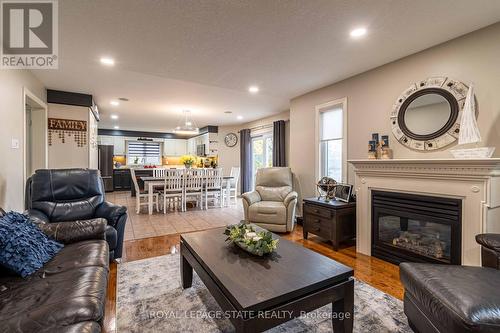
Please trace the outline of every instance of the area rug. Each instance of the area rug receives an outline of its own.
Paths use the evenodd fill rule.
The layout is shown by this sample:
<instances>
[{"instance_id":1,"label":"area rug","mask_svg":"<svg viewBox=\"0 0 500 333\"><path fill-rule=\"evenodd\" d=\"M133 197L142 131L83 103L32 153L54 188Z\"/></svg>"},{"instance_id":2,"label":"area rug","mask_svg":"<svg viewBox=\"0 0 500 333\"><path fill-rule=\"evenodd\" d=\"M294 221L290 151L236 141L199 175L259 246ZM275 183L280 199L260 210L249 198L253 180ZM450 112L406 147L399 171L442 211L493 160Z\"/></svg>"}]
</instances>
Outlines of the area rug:
<instances>
[{"instance_id":1,"label":"area rug","mask_svg":"<svg viewBox=\"0 0 500 333\"><path fill-rule=\"evenodd\" d=\"M235 332L232 324L220 314L221 310L217 303L198 276L194 274L192 287L187 289L183 290L180 283L179 262L179 254L174 254L125 263L118 265L117 292L116 331L120 333L137 332ZM412 332L408 325L401 301L372 287L358 280L355 283L355 307L354 332ZM296 318L268 331L273 333L282 332L332 332L332 326L330 317L331 311L331 305L327 305L302 317Z\"/></svg>"}]
</instances>

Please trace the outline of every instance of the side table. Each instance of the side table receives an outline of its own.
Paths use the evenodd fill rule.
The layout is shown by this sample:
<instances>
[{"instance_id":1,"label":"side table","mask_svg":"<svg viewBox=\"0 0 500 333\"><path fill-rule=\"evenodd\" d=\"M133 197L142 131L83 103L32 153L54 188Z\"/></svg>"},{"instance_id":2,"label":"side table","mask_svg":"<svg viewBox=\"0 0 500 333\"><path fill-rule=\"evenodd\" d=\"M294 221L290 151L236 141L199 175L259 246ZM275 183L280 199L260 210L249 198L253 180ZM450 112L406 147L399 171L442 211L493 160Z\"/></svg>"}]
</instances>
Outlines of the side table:
<instances>
[{"instance_id":1,"label":"side table","mask_svg":"<svg viewBox=\"0 0 500 333\"><path fill-rule=\"evenodd\" d=\"M350 202L348 203L336 200L332 200L328 202L317 198L308 198L303 200L303 237L307 240L308 232L331 241L333 245L333 249L337 251L341 242L349 241L355 239L356 235L356 202Z\"/></svg>"}]
</instances>

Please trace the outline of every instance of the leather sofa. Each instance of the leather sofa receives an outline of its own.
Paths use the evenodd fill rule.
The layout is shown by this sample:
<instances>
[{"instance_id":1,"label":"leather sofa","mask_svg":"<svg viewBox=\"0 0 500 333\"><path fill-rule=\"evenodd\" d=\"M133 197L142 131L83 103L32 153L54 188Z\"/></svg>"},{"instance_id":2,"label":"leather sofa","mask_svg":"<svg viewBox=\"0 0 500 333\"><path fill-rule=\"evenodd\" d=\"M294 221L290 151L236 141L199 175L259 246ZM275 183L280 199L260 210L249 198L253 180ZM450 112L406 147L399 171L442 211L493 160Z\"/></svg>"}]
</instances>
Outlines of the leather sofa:
<instances>
[{"instance_id":1,"label":"leather sofa","mask_svg":"<svg viewBox=\"0 0 500 333\"><path fill-rule=\"evenodd\" d=\"M295 214L297 202L297 192L293 191L293 176L290 168L286 167L273 167L269 168L262 168L257 170L255 185L255 191L244 193L242 199L244 210L245 222L255 224L270 231L277 232L288 232L293 231L295 222Z\"/></svg>"},{"instance_id":2,"label":"leather sofa","mask_svg":"<svg viewBox=\"0 0 500 333\"><path fill-rule=\"evenodd\" d=\"M25 205L28 213L32 219L38 219L41 223L66 222L99 218L103 218L107 221L106 234L106 240L109 245L110 260L122 258L122 252L125 226L127 219L127 211L126 207L115 205L104 201L104 186L98 170L86 169L41 169L36 171L34 175L29 178L26 185Z\"/></svg>"},{"instance_id":3,"label":"leather sofa","mask_svg":"<svg viewBox=\"0 0 500 333\"><path fill-rule=\"evenodd\" d=\"M412 263L401 263L400 268L400 277L405 289L404 302L404 310L410 325L415 332L425 333L430 332L482 332L487 333L500 332L500 234L482 234L476 236L476 240L482 247L482 267L475 267Z\"/></svg>"},{"instance_id":4,"label":"leather sofa","mask_svg":"<svg viewBox=\"0 0 500 333\"><path fill-rule=\"evenodd\" d=\"M49 236L64 244L64 248L51 260L35 273L26 278L15 275L5 270L0 265L0 332L34 332L38 333L45 332L71 333L76 332L101 332L105 306L105 301L109 268L109 255L108 246L105 240L106 222L103 218L87 221L52 223L39 225L41 229ZM38 219L33 222L39 223Z\"/></svg>"}]
</instances>

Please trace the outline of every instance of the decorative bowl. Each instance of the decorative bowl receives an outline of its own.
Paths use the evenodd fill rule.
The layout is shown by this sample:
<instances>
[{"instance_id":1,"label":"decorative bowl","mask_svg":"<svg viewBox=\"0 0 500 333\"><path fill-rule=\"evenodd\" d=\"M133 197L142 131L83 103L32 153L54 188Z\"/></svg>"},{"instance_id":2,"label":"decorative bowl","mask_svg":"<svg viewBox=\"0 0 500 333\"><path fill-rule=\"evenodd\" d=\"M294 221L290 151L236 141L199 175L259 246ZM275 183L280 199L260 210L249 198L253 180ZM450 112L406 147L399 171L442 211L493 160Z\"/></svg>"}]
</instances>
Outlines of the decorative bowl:
<instances>
[{"instance_id":1,"label":"decorative bowl","mask_svg":"<svg viewBox=\"0 0 500 333\"><path fill-rule=\"evenodd\" d=\"M254 225L246 224L244 221L238 224L228 226L223 233L228 236L225 242L233 243L242 249L254 255L261 256L271 253L277 248L279 241L278 239L273 239L273 233L261 228L258 232Z\"/></svg>"}]
</instances>

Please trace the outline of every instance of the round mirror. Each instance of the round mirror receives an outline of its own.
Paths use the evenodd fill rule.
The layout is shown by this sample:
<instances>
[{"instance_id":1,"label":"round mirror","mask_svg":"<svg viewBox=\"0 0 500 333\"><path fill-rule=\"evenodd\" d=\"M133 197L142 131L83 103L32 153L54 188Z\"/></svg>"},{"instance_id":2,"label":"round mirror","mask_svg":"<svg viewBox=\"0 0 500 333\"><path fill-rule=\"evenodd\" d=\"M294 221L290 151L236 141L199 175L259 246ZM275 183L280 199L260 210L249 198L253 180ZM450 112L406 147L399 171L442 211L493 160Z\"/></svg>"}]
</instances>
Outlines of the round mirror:
<instances>
[{"instance_id":1,"label":"round mirror","mask_svg":"<svg viewBox=\"0 0 500 333\"><path fill-rule=\"evenodd\" d=\"M412 101L408 106L404 115L404 121L408 130L418 135L428 135L438 131L446 125L451 115L451 107L447 100L442 95L430 93L421 96Z\"/></svg>"},{"instance_id":2,"label":"round mirror","mask_svg":"<svg viewBox=\"0 0 500 333\"><path fill-rule=\"evenodd\" d=\"M457 141L460 133L461 113L469 88L462 82L446 77L435 76L414 83L402 92L394 104L390 115L391 129L397 141L404 146L417 151L429 151L441 149Z\"/></svg>"},{"instance_id":3,"label":"round mirror","mask_svg":"<svg viewBox=\"0 0 500 333\"><path fill-rule=\"evenodd\" d=\"M402 104L399 111L397 121L402 133L411 139L423 141L436 139L444 134L451 129L457 120L459 107L456 99L451 93L446 90L438 88L428 88L417 91L409 96Z\"/></svg>"}]
</instances>

